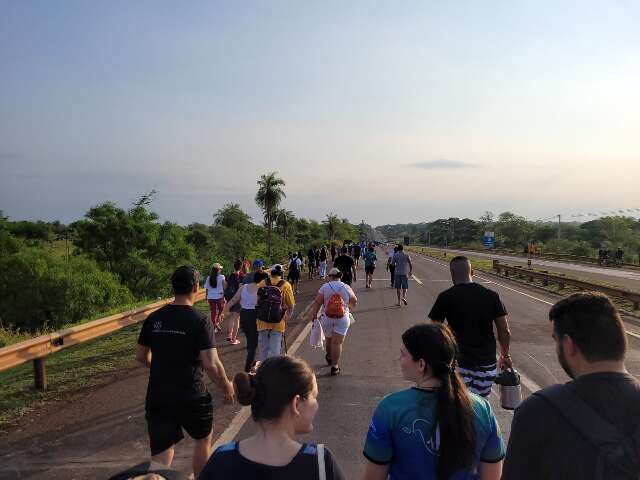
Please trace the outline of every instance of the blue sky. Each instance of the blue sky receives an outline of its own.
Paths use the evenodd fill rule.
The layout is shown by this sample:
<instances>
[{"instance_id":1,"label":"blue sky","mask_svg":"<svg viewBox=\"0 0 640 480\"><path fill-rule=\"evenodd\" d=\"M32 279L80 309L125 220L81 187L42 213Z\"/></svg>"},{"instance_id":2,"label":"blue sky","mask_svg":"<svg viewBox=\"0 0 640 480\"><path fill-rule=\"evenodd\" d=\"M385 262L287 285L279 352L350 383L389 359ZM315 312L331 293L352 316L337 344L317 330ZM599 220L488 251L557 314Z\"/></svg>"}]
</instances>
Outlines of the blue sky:
<instances>
[{"instance_id":1,"label":"blue sky","mask_svg":"<svg viewBox=\"0 0 640 480\"><path fill-rule=\"evenodd\" d=\"M640 175L637 114L640 110L640 28L640 2L284 2L36 1L0 1L0 209L13 218L77 220L91 206L110 199L126 207L139 195L155 187L160 192L153 208L164 218L186 224L195 221L209 222L214 211L232 200L258 218L253 199L258 175L275 170L287 181L285 206L300 216L322 219L327 212L375 224L430 220L443 216L478 217L484 210L511 210L533 219L564 213L639 207L635 186Z\"/></svg>"}]
</instances>

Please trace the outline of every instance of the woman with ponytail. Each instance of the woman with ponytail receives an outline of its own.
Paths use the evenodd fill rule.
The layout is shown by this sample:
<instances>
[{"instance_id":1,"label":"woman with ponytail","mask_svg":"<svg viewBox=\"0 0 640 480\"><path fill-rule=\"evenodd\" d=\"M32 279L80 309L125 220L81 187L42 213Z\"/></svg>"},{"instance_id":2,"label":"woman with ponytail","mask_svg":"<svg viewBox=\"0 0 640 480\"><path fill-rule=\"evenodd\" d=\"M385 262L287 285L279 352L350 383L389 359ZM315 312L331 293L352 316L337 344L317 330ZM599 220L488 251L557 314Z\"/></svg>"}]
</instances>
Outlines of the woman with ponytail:
<instances>
[{"instance_id":1,"label":"woman with ponytail","mask_svg":"<svg viewBox=\"0 0 640 480\"><path fill-rule=\"evenodd\" d=\"M344 480L344 476L330 451L321 444L298 443L296 435L310 433L313 429L313 421L318 409L318 391L315 375L307 363L300 359L287 356L276 356L265 359L254 376L243 372L235 375L234 384L239 404L251 406L252 417L258 428L253 436L244 440L220 446L213 454L198 479L267 480L271 479L286 480Z\"/></svg>"},{"instance_id":2,"label":"woman with ponytail","mask_svg":"<svg viewBox=\"0 0 640 480\"><path fill-rule=\"evenodd\" d=\"M467 390L456 369L457 344L449 328L441 324L418 324L403 332L400 356L400 364L403 377L414 383L413 387L388 395L380 402L371 421L364 448L364 455L367 460L363 480L469 480L500 480L505 448L498 425L488 402Z\"/></svg>"}]
</instances>

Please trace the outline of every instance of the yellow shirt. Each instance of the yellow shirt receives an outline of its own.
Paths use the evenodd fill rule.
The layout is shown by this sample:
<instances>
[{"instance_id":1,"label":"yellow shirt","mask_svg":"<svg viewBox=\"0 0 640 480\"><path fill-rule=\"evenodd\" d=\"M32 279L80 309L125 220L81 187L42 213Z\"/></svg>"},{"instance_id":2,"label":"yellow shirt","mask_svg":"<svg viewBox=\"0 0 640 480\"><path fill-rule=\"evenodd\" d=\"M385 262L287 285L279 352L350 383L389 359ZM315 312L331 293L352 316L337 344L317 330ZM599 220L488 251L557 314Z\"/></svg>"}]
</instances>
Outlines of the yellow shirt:
<instances>
[{"instance_id":1,"label":"yellow shirt","mask_svg":"<svg viewBox=\"0 0 640 480\"><path fill-rule=\"evenodd\" d=\"M279 323L271 323L257 320L257 331L268 330L272 330L284 333L286 320L288 320L289 316L295 305L295 300L292 287L287 281L285 281L281 288L282 294L282 306L286 311L285 315ZM272 285L277 285L282 279L279 277L270 276L270 281ZM258 288L266 286L266 281L264 280L258 284Z\"/></svg>"}]
</instances>

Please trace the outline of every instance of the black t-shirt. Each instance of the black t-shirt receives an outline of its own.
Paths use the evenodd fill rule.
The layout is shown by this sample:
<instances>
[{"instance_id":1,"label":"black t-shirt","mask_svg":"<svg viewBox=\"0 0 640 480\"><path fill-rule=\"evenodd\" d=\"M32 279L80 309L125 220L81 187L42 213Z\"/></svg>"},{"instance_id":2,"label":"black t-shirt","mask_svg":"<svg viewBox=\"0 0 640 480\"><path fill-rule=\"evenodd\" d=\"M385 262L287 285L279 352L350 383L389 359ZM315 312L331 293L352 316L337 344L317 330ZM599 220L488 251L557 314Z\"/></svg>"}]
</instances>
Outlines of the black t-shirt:
<instances>
[{"instance_id":1,"label":"black t-shirt","mask_svg":"<svg viewBox=\"0 0 640 480\"><path fill-rule=\"evenodd\" d=\"M361 247L359 245L355 245L354 247L353 245L353 252L354 256L359 257L361 253Z\"/></svg>"},{"instance_id":2,"label":"black t-shirt","mask_svg":"<svg viewBox=\"0 0 640 480\"><path fill-rule=\"evenodd\" d=\"M343 280L352 278L352 268L355 264L353 258L347 255L339 255L335 260L333 266L337 268L342 272L343 276Z\"/></svg>"},{"instance_id":3,"label":"black t-shirt","mask_svg":"<svg viewBox=\"0 0 640 480\"><path fill-rule=\"evenodd\" d=\"M299 451L289 464L284 466L270 466L254 462L242 456L238 449L239 442L235 442L219 447L213 454L199 476L199 480L227 479L242 480L297 480L301 479L308 480L319 480L319 469L316 445L308 444L303 444ZM345 476L335 461L331 452L325 446L325 471L327 480L344 480Z\"/></svg>"},{"instance_id":4,"label":"black t-shirt","mask_svg":"<svg viewBox=\"0 0 640 480\"><path fill-rule=\"evenodd\" d=\"M308 258L310 263L312 263L314 261L315 257L315 253L313 249L312 249L308 251Z\"/></svg>"},{"instance_id":5,"label":"black t-shirt","mask_svg":"<svg viewBox=\"0 0 640 480\"><path fill-rule=\"evenodd\" d=\"M327 259L327 254L326 249L322 248L324 249L320 250L320 260L322 261L326 261Z\"/></svg>"},{"instance_id":6,"label":"black t-shirt","mask_svg":"<svg viewBox=\"0 0 640 480\"><path fill-rule=\"evenodd\" d=\"M469 368L493 364L496 360L496 342L493 330L493 323L495 318L507 315L507 312L497 293L477 283L464 283L455 285L447 290L440 293L428 316L435 321L442 321L446 320L456 337L460 351L458 362Z\"/></svg>"},{"instance_id":7,"label":"black t-shirt","mask_svg":"<svg viewBox=\"0 0 640 480\"><path fill-rule=\"evenodd\" d=\"M174 405L207 392L204 380L205 374L199 356L200 351L216 347L213 326L206 316L190 306L169 304L150 315L143 324L138 340L139 344L150 348L152 357L147 395L147 404Z\"/></svg>"},{"instance_id":8,"label":"black t-shirt","mask_svg":"<svg viewBox=\"0 0 640 480\"><path fill-rule=\"evenodd\" d=\"M569 424L556 409L544 399L532 394L516 410L512 424L502 480L589 480L594 478L597 456L597 450ZM564 386L570 389L592 408L604 419L628 436L632 435L640 424L640 383L632 375L611 372L590 374L582 376Z\"/></svg>"}]
</instances>

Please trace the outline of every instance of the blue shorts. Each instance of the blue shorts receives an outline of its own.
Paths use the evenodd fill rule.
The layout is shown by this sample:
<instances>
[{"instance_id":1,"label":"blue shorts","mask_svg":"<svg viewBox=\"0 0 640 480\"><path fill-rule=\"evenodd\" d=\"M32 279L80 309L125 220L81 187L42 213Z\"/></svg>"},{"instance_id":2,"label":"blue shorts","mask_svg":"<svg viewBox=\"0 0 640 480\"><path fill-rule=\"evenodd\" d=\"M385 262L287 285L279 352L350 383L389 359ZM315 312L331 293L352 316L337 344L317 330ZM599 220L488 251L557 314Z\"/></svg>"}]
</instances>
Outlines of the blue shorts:
<instances>
[{"instance_id":1,"label":"blue shorts","mask_svg":"<svg viewBox=\"0 0 640 480\"><path fill-rule=\"evenodd\" d=\"M409 276L405 275L396 274L394 280L394 287L397 289L408 289L408 277Z\"/></svg>"}]
</instances>

